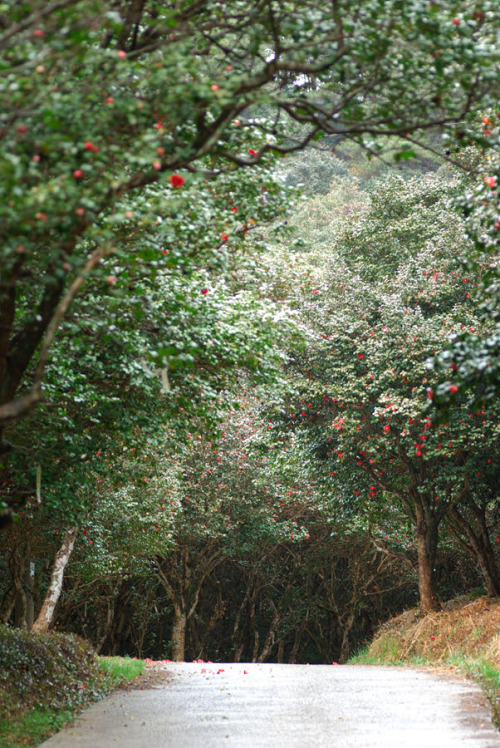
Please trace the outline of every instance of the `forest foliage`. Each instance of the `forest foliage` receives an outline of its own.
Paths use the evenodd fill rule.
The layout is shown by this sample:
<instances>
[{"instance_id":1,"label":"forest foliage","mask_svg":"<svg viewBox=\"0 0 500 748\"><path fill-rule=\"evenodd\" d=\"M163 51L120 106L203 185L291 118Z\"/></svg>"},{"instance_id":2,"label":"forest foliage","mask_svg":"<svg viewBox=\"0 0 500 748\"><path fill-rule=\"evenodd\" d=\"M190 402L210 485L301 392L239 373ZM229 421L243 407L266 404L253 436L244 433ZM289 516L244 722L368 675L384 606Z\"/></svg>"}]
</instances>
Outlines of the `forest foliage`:
<instances>
[{"instance_id":1,"label":"forest foliage","mask_svg":"<svg viewBox=\"0 0 500 748\"><path fill-rule=\"evenodd\" d=\"M500 594L498 535L499 349L497 237L499 121L495 111L498 10L493 2L439 3L370 0L357 9L352 3L254 2L118 3L69 0L63 4L0 3L1 191L0 396L2 510L0 608L3 622L30 629L44 604L51 623L84 636L102 653L241 660L340 661L386 617L418 601L426 612L440 606L440 600L483 586L487 594Z\"/></svg>"}]
</instances>

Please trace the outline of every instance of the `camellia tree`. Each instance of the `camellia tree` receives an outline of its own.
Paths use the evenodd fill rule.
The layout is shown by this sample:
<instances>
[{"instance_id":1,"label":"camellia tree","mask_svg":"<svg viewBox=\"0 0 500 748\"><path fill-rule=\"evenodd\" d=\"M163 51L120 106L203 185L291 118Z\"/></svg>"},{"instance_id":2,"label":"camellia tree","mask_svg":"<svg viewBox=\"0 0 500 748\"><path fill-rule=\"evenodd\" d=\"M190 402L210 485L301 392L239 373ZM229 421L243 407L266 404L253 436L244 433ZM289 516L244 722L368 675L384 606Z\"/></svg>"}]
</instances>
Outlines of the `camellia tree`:
<instances>
[{"instance_id":1,"label":"camellia tree","mask_svg":"<svg viewBox=\"0 0 500 748\"><path fill-rule=\"evenodd\" d=\"M264 557L283 542L301 540L305 532L290 515L290 508L279 510L280 503L273 490L258 488L256 480L262 471L262 460L250 454L245 444L244 427L246 412L245 398L234 396L234 403L242 411L240 416L233 410L234 422L225 427L218 442L207 441L203 420L185 415L190 431L185 444L179 443L170 429L164 431L161 451L152 433L135 433L134 443L143 442L130 456L130 449L114 462L114 471L96 485L97 501L95 510L84 525L85 541L77 557L74 573L89 580L99 579L118 580L125 576L157 580L161 589L156 592L157 605L165 611L172 610L171 657L176 660L184 660L187 635L192 632L200 597L216 569L225 561L260 552ZM264 660L270 649L264 645L260 655Z\"/></svg>"},{"instance_id":2,"label":"camellia tree","mask_svg":"<svg viewBox=\"0 0 500 748\"><path fill-rule=\"evenodd\" d=\"M130 494L129 484L138 482L133 472L144 473L143 455L148 455L149 471L145 479L150 484L160 472L165 449L178 449L190 439L191 420L196 417L197 428L207 435L216 433L228 408L238 406L236 393L242 381L271 385L278 375L280 358L273 345L277 330L287 335L288 324L280 318L281 312L261 303L251 291L232 291L224 279L213 279L202 270L181 283L170 277L167 285L159 273L155 288L150 284L141 308L141 320L136 329L127 325L137 307L111 295L107 300L106 325L92 324L94 310L92 294L82 296L65 322L55 349L62 345L67 353L49 365L46 382L47 402L9 433L18 448L12 460L12 471L6 475L10 492L20 504L28 495L32 509L41 500L37 510L55 530L67 526L72 542L62 567L57 569L58 589L74 543L76 528L97 527L103 500L108 518L110 506L102 487L111 483L112 496L117 496L114 527L130 514L123 509L122 494ZM148 492L141 491L137 500L139 518L150 514ZM29 518L23 516L20 537L24 535ZM169 362L157 367L160 352ZM35 561L22 558L22 567ZM32 489L38 481L38 498ZM141 283L135 284L136 293L140 294ZM135 519L130 515L130 532Z\"/></svg>"},{"instance_id":3,"label":"camellia tree","mask_svg":"<svg viewBox=\"0 0 500 748\"><path fill-rule=\"evenodd\" d=\"M371 138L384 134L416 139L428 128L449 126L464 137L468 120L495 99L495 32L499 14L495 2L483 0L465 8L460 1L441 4L374 0L364 3L362 11L346 0L332 6L301 2L193 0L187 3L125 2L117 4L98 0L68 0L62 3L4 4L1 9L0 72L2 162L0 166L2 253L1 262L0 423L19 418L40 401L46 362L57 328L89 273L111 256L129 262L128 242L116 241L116 226L133 231L130 201L137 195L150 220L157 207L143 198L145 188L157 184L175 191L199 179L223 177L233 168L245 169L273 152L297 150L322 133L358 141L372 151ZM143 260L148 262L150 248L141 248Z\"/></svg>"},{"instance_id":4,"label":"camellia tree","mask_svg":"<svg viewBox=\"0 0 500 748\"><path fill-rule=\"evenodd\" d=\"M196 405L198 416L206 418L209 430L217 423L216 400L219 390L229 387L241 368L254 371L258 377L273 369L272 336L273 311L260 308L250 290L234 291L235 259L242 244L259 246L259 227L282 213L287 195L281 196L267 166L257 165L248 173L232 171L216 190L211 182L185 186L177 192L150 187L135 204L135 214L127 210L126 227L114 225L113 234L118 245L127 247L128 261L116 255L112 264L88 281L84 292L62 322L54 355L46 372L45 402L41 410L18 428L12 421L5 436L7 448L17 445L3 474L4 496L11 506L20 506L35 490L35 471L42 470L46 508L52 507L50 496L58 496L68 518L75 491L61 484L61 464L72 465L77 486L84 484L90 455L112 448L114 440L121 441L133 425L171 420L182 426L181 409ZM21 318L29 316L36 301L34 288L28 288L18 311Z\"/></svg>"},{"instance_id":5,"label":"camellia tree","mask_svg":"<svg viewBox=\"0 0 500 748\"><path fill-rule=\"evenodd\" d=\"M115 259L112 279L97 277L90 281L63 322L45 377L45 402L21 423L9 425L8 438L16 446L8 469L3 472L4 494L13 506L22 506L28 497L31 507L41 502L37 511L57 532L66 527L60 551L65 563L56 564L50 614L44 617L44 627L49 625L61 588L63 574L76 542L77 529L95 524L103 492L98 490L109 471L122 473L116 482L125 489L135 462L127 459L128 469L122 468L124 450L131 457L142 454L143 442L157 446L159 461L163 452L165 429L177 446L186 441L190 418L195 415L207 433L214 433L241 378L250 376L254 382L272 382L279 370L279 355L274 349L275 331L287 328L279 310L261 303L250 289L235 288L237 266L230 256L228 237L219 238L221 231L238 233L258 249L258 226L284 208L268 169L258 165L245 177L244 204L240 203L242 174L234 171L215 195L210 184L193 191L186 187L177 201L191 222L189 227L172 212L167 230L178 239L167 243L163 220L148 228L137 227L132 239L140 247L147 241L151 260L145 264L141 258L125 267ZM18 555L20 564L13 578L22 578L25 568L37 560ZM20 539L29 531L28 524L36 535L38 524L24 515ZM191 251L205 267L186 267L186 259ZM228 267L227 278L220 276L220 264ZM150 191L149 200L166 199ZM247 267L244 275L248 279L253 269Z\"/></svg>"},{"instance_id":6,"label":"camellia tree","mask_svg":"<svg viewBox=\"0 0 500 748\"><path fill-rule=\"evenodd\" d=\"M179 494L171 499L174 527L175 548L170 553L156 556L157 575L172 603L174 611L172 641L172 655L174 659L184 659L186 630L196 611L202 589L217 568L226 561L241 565L244 592L233 633L235 656L239 660L244 644L239 638L245 626L241 618L248 604L249 616L255 618L256 596L260 587L258 581L268 573L268 566L284 544L299 542L308 536L302 521L308 504L299 496L285 503L285 489L280 482L270 485L265 463L258 449L253 449L257 430L262 425L255 422L255 389L252 397L241 394L234 399L235 409L229 412L227 421L217 443L205 439L196 422L188 445L178 460L181 477ZM293 582L293 575L288 575L263 642L254 628L253 660L264 661L269 655L277 629L285 612ZM254 561L258 557L260 561L248 567L248 558Z\"/></svg>"},{"instance_id":7,"label":"camellia tree","mask_svg":"<svg viewBox=\"0 0 500 748\"><path fill-rule=\"evenodd\" d=\"M474 397L477 405L484 406L498 397L500 390L500 338L499 303L500 285L498 261L498 233L500 229L500 205L498 187L500 176L500 130L498 114L491 114L482 119L482 131L491 141L491 149L483 158L473 145L463 151L462 157L477 164L477 174L468 180L467 189L458 197L457 204L465 219L465 227L471 246L463 260L465 273L471 270L481 277L475 296L484 319L494 323L488 336L484 338L467 329L456 335L446 349L438 354L431 363L440 371L442 380L437 388L433 402L434 418L438 409L448 407L451 402L448 389L450 364L453 365L452 380L463 390L465 386Z\"/></svg>"},{"instance_id":8,"label":"camellia tree","mask_svg":"<svg viewBox=\"0 0 500 748\"><path fill-rule=\"evenodd\" d=\"M458 531L458 516L481 506L483 512L494 510L498 497L487 488L491 466L498 457L499 441L497 409L480 410L455 384L447 384L454 403L445 422L434 424L424 410L437 378L427 367L428 358L446 345L452 335L467 327L482 339L489 335L492 323L482 319L470 292L479 279L476 274L464 275L459 259L464 249L463 225L451 202L461 185L439 174L416 180L391 179L374 190L370 209L350 221L328 258L327 268L311 266L302 285L302 311L316 337L304 355L296 355L291 382L293 395L281 418L281 428L294 434L290 444L299 454L305 449L302 465L308 464L321 481L332 513L346 511L369 522L371 516L377 518L377 507L398 506L413 527L422 608L428 612L438 606L433 570L437 557L440 524L449 515ZM482 554L476 542L474 554L479 562L490 591L497 590L498 576L488 572L488 547ZM410 547L411 541L403 536L403 527L394 545ZM376 542L391 542L386 532Z\"/></svg>"}]
</instances>

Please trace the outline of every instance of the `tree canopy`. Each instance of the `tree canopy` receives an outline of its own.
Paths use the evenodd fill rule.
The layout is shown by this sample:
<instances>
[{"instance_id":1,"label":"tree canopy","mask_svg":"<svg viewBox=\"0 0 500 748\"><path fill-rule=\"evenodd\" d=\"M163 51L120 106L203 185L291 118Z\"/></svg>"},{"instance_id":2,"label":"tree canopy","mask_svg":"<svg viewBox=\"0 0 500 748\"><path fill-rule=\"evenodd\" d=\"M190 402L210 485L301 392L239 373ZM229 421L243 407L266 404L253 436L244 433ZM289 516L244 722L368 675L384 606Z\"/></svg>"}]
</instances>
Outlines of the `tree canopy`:
<instances>
[{"instance_id":1,"label":"tree canopy","mask_svg":"<svg viewBox=\"0 0 500 748\"><path fill-rule=\"evenodd\" d=\"M16 419L40 400L46 358L57 326L89 272L116 252L130 260L129 236L168 209L186 181L217 180L234 168L244 169L274 153L297 150L321 134L356 140L369 150L377 149L373 136L398 135L408 143L433 126L450 126L461 139L468 137L466 123L495 101L495 2L479 2L466 8L459 2L438 3L373 0L358 8L346 1L327 6L313 2L221 2L214 0L187 2L108 2L69 0L63 3L4 3L1 8L1 114L2 334L0 346L0 422ZM150 184L168 188L168 201L144 199ZM30 387L24 378L37 350L41 351ZM132 196L141 196L139 216L129 209ZM148 241L138 251L146 262L151 249ZM399 156L412 153L404 143ZM30 311L21 313L25 298Z\"/></svg>"},{"instance_id":2,"label":"tree canopy","mask_svg":"<svg viewBox=\"0 0 500 748\"><path fill-rule=\"evenodd\" d=\"M1 620L29 626L33 611L56 605L70 554L69 590L61 605L60 619L108 650L229 653L237 658L346 659L351 645L371 633L378 619L419 595L424 610L433 610L445 592L483 583L490 594L498 594L498 318L498 2L383 0L317 2L313 0L119 0L66 0L45 2L0 2L0 522L8 528L2 535L0 602ZM99 623L89 630L87 604ZM443 583L445 563L457 573Z\"/></svg>"}]
</instances>

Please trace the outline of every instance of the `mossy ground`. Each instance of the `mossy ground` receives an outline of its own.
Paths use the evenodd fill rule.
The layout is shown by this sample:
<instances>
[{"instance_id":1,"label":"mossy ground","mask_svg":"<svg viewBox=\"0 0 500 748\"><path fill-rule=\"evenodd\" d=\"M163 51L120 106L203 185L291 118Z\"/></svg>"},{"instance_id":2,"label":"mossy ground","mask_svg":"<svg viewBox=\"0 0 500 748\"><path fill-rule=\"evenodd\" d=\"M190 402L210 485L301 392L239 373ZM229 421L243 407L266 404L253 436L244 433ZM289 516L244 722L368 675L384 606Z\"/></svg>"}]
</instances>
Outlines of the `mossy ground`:
<instances>
[{"instance_id":1,"label":"mossy ground","mask_svg":"<svg viewBox=\"0 0 500 748\"><path fill-rule=\"evenodd\" d=\"M0 748L9 748L16 745L25 746L36 745L55 732L88 704L100 698L117 686L132 679L142 672L143 662L127 658L99 658L86 642L75 636L57 633L37 635L0 626Z\"/></svg>"},{"instance_id":2,"label":"mossy ground","mask_svg":"<svg viewBox=\"0 0 500 748\"><path fill-rule=\"evenodd\" d=\"M352 663L436 666L452 667L473 677L481 684L490 700L495 724L500 727L500 598L479 597L473 600L469 598L459 598L446 603L442 611L424 615L417 609L407 611L383 624L370 645L361 653L351 659Z\"/></svg>"}]
</instances>

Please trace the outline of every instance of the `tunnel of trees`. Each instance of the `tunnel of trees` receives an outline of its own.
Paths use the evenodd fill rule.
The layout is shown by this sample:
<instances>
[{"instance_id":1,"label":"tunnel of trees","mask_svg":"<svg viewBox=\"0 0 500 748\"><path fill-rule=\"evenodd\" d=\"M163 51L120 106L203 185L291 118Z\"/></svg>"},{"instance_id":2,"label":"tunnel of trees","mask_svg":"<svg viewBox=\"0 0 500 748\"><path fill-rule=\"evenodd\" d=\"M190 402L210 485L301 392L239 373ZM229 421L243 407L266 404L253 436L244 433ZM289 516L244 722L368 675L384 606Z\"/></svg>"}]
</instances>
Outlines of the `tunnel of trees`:
<instances>
[{"instance_id":1,"label":"tunnel of trees","mask_svg":"<svg viewBox=\"0 0 500 748\"><path fill-rule=\"evenodd\" d=\"M481 593L500 597L500 385L500 341L498 307L499 150L497 4L392 0L330 3L278 0L248 0L0 2L0 525L0 623L42 632L52 627L81 634L100 652L158 658L298 662L344 662L386 619L410 606L429 613L454 596Z\"/></svg>"}]
</instances>

